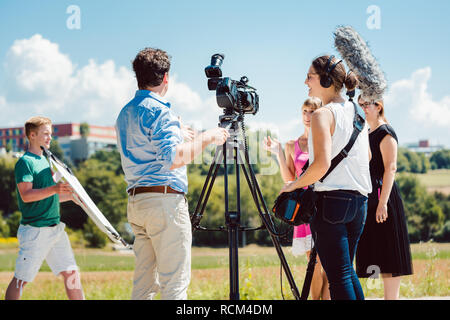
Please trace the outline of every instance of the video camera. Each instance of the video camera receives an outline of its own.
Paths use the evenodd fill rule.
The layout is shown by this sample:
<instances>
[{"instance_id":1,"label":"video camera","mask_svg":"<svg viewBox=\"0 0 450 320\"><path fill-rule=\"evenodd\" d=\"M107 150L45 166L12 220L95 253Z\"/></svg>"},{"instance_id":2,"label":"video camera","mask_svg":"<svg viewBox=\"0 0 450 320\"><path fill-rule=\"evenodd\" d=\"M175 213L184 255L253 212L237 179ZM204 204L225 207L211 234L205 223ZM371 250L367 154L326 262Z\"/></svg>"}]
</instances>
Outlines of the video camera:
<instances>
[{"instance_id":1,"label":"video camera","mask_svg":"<svg viewBox=\"0 0 450 320\"><path fill-rule=\"evenodd\" d=\"M247 85L249 79L244 75L238 82L228 77L222 78L222 73L221 66L223 62L224 56L223 54L214 54L211 59L211 64L205 68L205 72L208 79L208 90L216 90L216 97L217 103L221 108L225 109L225 114L242 113L256 114L259 108L259 98L255 88Z\"/></svg>"}]
</instances>

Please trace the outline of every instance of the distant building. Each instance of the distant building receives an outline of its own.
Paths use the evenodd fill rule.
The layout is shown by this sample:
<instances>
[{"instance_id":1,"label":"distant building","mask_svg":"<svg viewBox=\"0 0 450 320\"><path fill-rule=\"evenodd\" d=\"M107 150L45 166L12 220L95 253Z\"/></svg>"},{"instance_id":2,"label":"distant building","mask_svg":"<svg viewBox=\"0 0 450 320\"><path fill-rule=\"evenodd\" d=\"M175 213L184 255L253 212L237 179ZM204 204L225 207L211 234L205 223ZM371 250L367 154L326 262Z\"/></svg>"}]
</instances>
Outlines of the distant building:
<instances>
[{"instance_id":1,"label":"distant building","mask_svg":"<svg viewBox=\"0 0 450 320\"><path fill-rule=\"evenodd\" d=\"M437 151L441 150L445 148L443 145L431 145L429 140L421 140L417 143L413 143L405 145L407 149L414 152L419 152L423 153L427 156L429 156L433 153Z\"/></svg>"},{"instance_id":2,"label":"distant building","mask_svg":"<svg viewBox=\"0 0 450 320\"><path fill-rule=\"evenodd\" d=\"M53 139L57 140L63 152L65 158L75 163L85 160L98 150L104 149L109 150L115 148L117 143L115 128L112 126L102 126L90 125L86 133L82 135L80 131L81 123L68 123L66 124L53 124ZM21 152L27 150L27 140L23 127L15 127L13 128L0 128L0 149L4 148L13 152Z\"/></svg>"},{"instance_id":3,"label":"distant building","mask_svg":"<svg viewBox=\"0 0 450 320\"><path fill-rule=\"evenodd\" d=\"M429 148L430 146L429 140L420 140L419 143L419 148Z\"/></svg>"}]
</instances>

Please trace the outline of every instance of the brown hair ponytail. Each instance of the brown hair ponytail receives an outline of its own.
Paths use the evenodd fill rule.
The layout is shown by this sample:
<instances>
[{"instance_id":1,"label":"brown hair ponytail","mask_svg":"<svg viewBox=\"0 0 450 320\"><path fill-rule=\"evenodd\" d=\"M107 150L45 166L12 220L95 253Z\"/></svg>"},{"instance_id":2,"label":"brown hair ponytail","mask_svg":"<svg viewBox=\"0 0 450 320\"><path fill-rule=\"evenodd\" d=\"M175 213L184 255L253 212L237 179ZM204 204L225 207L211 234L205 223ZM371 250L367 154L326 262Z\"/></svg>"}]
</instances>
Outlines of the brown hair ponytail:
<instances>
[{"instance_id":1,"label":"brown hair ponytail","mask_svg":"<svg viewBox=\"0 0 450 320\"><path fill-rule=\"evenodd\" d=\"M347 73L344 66L343 62L336 64L336 66L329 75L332 80L332 84L334 87L336 92L340 92L345 85L346 91L352 91L358 85L358 81L356 75L352 72ZM327 63L330 57L329 55L324 55L313 60L312 65L314 69L320 76L325 76L326 72ZM330 62L331 65L338 62L337 58L333 58Z\"/></svg>"},{"instance_id":2,"label":"brown hair ponytail","mask_svg":"<svg viewBox=\"0 0 450 320\"><path fill-rule=\"evenodd\" d=\"M344 81L345 89L346 87L347 91L351 91L355 89L358 84L358 80L355 74L350 70L346 75Z\"/></svg>"}]
</instances>

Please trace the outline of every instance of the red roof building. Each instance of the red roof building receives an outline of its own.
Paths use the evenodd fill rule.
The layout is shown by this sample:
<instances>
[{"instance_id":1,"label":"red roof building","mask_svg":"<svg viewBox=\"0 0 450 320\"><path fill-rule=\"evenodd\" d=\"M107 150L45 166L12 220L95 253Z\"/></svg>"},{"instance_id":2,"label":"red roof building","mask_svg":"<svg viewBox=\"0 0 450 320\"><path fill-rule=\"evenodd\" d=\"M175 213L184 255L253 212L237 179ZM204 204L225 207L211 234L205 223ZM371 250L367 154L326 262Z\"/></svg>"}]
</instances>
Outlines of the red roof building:
<instances>
[{"instance_id":1,"label":"red roof building","mask_svg":"<svg viewBox=\"0 0 450 320\"><path fill-rule=\"evenodd\" d=\"M86 134L82 135L80 130L82 126L80 123L68 123L64 124L53 124L53 139L57 140L64 153L65 158L70 160L75 163L86 159L96 151L102 149L108 149L113 148L117 144L115 128L112 126L106 126L88 125L89 127ZM0 148L8 149L14 152L26 151L28 142L25 133L24 127L13 127L11 128L0 128Z\"/></svg>"}]
</instances>

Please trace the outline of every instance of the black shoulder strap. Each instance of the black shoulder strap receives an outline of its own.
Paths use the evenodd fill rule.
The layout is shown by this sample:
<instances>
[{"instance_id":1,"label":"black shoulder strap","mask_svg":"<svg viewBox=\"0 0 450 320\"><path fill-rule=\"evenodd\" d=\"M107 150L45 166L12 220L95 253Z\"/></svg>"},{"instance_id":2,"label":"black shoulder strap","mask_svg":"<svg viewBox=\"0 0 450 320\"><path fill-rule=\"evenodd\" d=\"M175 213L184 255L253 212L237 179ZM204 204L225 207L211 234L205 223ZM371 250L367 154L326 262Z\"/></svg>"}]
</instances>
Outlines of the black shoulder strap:
<instances>
[{"instance_id":1,"label":"black shoulder strap","mask_svg":"<svg viewBox=\"0 0 450 320\"><path fill-rule=\"evenodd\" d=\"M360 133L364 127L365 123L365 116L362 110L358 108L352 99L350 99L354 106L355 114L353 124L353 132L350 139L348 143L342 150L339 154L332 159L330 167L326 173L319 181L323 182L324 180L334 169L345 157L347 157L349 152L357 138Z\"/></svg>"}]
</instances>

